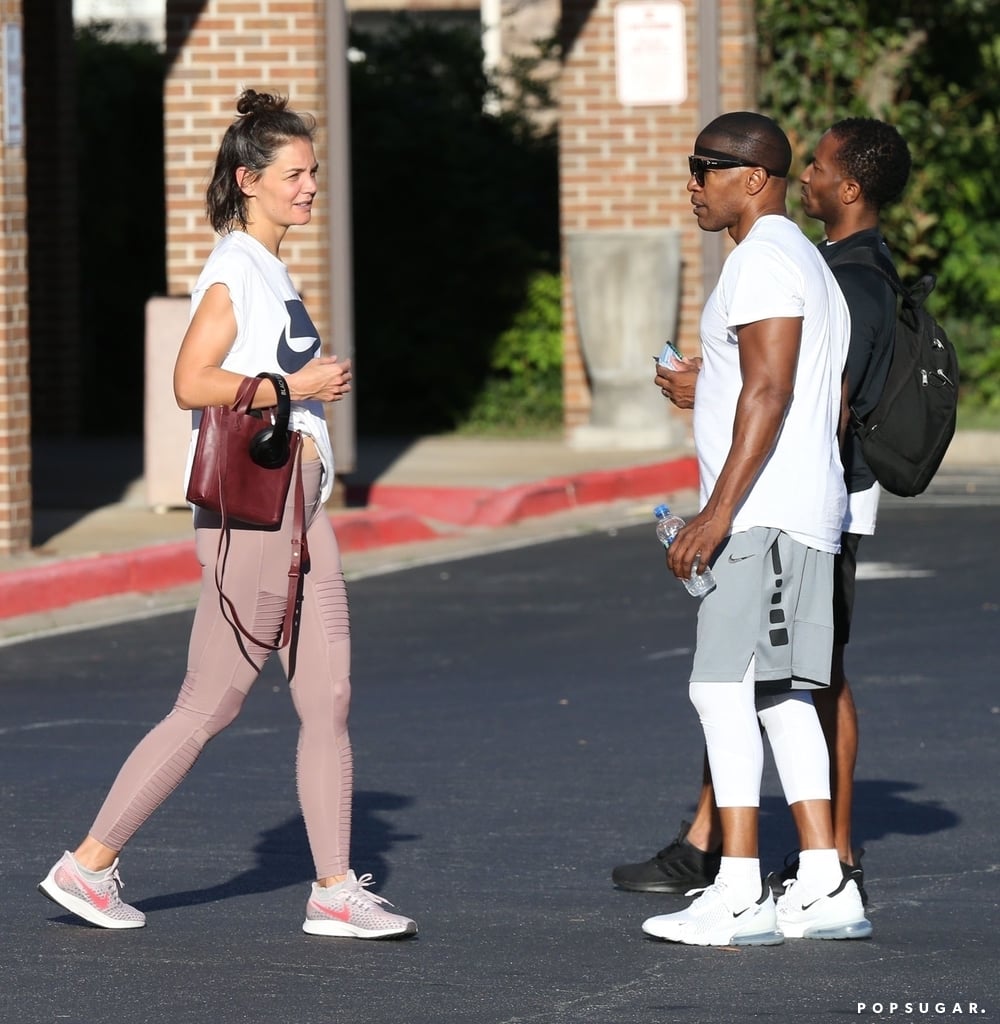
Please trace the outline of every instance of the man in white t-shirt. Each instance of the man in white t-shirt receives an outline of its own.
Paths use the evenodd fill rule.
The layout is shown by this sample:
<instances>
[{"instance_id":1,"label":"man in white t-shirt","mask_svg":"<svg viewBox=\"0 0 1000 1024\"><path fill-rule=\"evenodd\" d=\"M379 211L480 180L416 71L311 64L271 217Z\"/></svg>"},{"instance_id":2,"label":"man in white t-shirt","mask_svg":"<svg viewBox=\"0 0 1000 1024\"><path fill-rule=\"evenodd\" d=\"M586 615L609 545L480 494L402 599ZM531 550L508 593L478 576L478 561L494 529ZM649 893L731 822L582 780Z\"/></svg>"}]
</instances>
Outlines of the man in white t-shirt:
<instances>
[{"instance_id":1,"label":"man in white t-shirt","mask_svg":"<svg viewBox=\"0 0 1000 1024\"><path fill-rule=\"evenodd\" d=\"M894 126L872 118L848 118L833 125L821 138L801 179L803 211L822 222L827 235L818 248L837 279L851 315L851 333L846 374L848 406L864 417L881 397L891 357L896 321L896 294L876 269L895 275L891 254L879 230L881 210L900 196L908 179L912 162L907 145ZM858 746L857 712L844 667L844 653L851 634L858 546L862 536L874 534L880 490L847 421L841 421L841 451L849 499L839 553L835 561L833 613L834 639L830 686L813 694L830 755L834 833L843 871L854 878L866 902L861 850L853 847L851 827L854 770ZM720 829L710 773L706 765L695 817L670 844L647 861L620 865L611 872L614 883L624 889L649 892L680 893L712 883L718 870ZM702 359L687 359L673 369L660 368L654 382L678 408L692 409ZM793 859L772 881L775 893L798 872L798 860Z\"/></svg>"},{"instance_id":2,"label":"man in white t-shirt","mask_svg":"<svg viewBox=\"0 0 1000 1024\"><path fill-rule=\"evenodd\" d=\"M642 930L657 938L697 945L773 945L786 937L862 939L872 934L855 880L843 875L834 842L827 749L809 690L829 685L833 638L832 605L833 571L847 500L838 441L842 382L851 325L843 295L818 251L786 216L785 199L792 148L773 120L749 111L716 117L697 137L687 189L701 229L728 232L737 245L727 259L701 319L702 362L694 408L694 431L701 478L701 510L677 536L666 555L669 568L681 580L711 562L718 586L701 603L689 694L702 723L722 826L721 863L715 880L685 911L648 918ZM761 877L757 837L763 752L760 727L765 728L802 846L798 876L776 903Z\"/></svg>"}]
</instances>

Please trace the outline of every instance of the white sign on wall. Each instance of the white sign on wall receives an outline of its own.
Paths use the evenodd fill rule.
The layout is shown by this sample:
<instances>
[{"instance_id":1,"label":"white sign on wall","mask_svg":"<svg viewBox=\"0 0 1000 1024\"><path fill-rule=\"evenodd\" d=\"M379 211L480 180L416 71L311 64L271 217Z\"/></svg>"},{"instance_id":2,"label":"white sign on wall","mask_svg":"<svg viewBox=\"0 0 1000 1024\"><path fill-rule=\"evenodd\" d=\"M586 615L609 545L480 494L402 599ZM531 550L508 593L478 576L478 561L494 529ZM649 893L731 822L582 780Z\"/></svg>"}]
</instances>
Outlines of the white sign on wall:
<instances>
[{"instance_id":1,"label":"white sign on wall","mask_svg":"<svg viewBox=\"0 0 1000 1024\"><path fill-rule=\"evenodd\" d=\"M686 38L684 5L677 0L625 0L615 6L615 48L617 95L620 103L629 106L652 105L678 105L687 98Z\"/></svg>"},{"instance_id":2,"label":"white sign on wall","mask_svg":"<svg viewBox=\"0 0 1000 1024\"><path fill-rule=\"evenodd\" d=\"M13 147L23 145L24 136L23 84L22 33L20 23L4 23L3 28L3 85L4 107L3 140L5 145Z\"/></svg>"}]
</instances>

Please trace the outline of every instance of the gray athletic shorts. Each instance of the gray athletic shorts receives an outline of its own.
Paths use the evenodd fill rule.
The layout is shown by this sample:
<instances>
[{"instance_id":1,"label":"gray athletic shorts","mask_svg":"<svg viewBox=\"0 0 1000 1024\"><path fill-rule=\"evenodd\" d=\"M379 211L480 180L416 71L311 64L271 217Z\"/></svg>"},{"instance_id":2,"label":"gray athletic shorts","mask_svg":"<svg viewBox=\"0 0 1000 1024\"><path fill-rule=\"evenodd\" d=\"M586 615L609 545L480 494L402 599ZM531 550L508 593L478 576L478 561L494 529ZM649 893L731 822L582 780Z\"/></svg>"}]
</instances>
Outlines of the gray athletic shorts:
<instances>
[{"instance_id":1,"label":"gray athletic shorts","mask_svg":"<svg viewBox=\"0 0 1000 1024\"><path fill-rule=\"evenodd\" d=\"M738 682L743 678L752 655L756 654L755 673L758 693L771 693L797 689L815 689L829 685L833 638L832 603L834 555L805 546L778 529L758 527L732 535L719 549L712 567L718 586L702 600L698 615L697 640L691 682Z\"/></svg>"}]
</instances>

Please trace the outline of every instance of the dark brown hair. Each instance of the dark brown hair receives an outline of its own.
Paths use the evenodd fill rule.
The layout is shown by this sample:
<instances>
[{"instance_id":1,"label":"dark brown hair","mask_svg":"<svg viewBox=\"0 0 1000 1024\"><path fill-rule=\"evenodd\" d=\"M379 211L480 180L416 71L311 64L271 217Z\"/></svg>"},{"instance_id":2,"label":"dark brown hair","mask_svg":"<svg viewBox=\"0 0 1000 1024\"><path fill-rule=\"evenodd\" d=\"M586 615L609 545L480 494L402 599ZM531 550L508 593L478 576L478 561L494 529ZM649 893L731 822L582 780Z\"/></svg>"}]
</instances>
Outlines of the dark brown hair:
<instances>
[{"instance_id":1,"label":"dark brown hair","mask_svg":"<svg viewBox=\"0 0 1000 1024\"><path fill-rule=\"evenodd\" d=\"M253 181L274 161L278 150L292 140L299 138L313 139L316 123L311 115L299 114L287 108L288 98L247 89L241 95L237 103L238 118L227 129L219 149L212 178L206 192L206 206L209 219L214 229L222 235L236 229L246 230L246 197L236 180L236 170L241 167L247 168Z\"/></svg>"}]
</instances>

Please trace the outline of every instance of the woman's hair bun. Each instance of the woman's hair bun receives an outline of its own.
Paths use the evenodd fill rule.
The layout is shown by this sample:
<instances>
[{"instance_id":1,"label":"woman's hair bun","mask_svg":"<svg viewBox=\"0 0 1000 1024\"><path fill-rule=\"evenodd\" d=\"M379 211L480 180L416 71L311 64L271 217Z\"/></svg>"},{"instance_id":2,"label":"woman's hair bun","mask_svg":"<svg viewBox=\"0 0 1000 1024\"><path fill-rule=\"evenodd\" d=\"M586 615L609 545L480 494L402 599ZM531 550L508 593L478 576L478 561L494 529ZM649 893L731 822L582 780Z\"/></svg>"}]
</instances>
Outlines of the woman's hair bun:
<instances>
[{"instance_id":1,"label":"woman's hair bun","mask_svg":"<svg viewBox=\"0 0 1000 1024\"><path fill-rule=\"evenodd\" d=\"M252 89L246 89L240 96L237 103L237 110L240 115L256 114L265 111L279 111L284 110L288 102L286 98L268 93L259 93Z\"/></svg>"}]
</instances>

